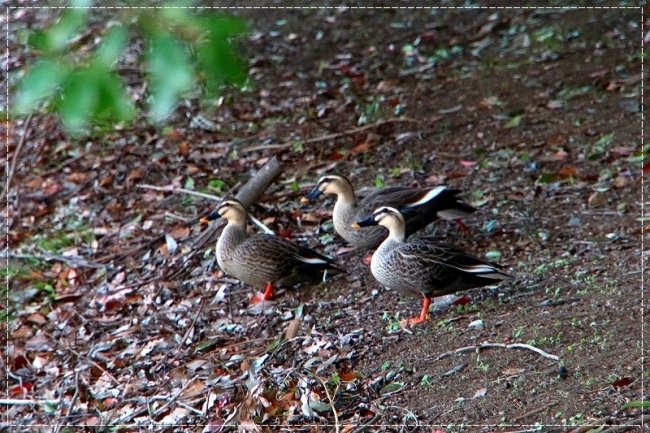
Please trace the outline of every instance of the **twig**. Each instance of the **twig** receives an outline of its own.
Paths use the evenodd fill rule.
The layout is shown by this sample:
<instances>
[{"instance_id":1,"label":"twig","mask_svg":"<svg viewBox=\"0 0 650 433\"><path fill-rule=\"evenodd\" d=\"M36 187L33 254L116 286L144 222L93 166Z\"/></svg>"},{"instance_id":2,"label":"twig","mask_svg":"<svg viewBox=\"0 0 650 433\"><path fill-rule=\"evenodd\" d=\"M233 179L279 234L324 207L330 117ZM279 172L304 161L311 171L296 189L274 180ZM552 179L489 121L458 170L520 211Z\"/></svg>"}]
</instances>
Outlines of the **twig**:
<instances>
[{"instance_id":1,"label":"twig","mask_svg":"<svg viewBox=\"0 0 650 433\"><path fill-rule=\"evenodd\" d=\"M550 354L538 348L527 344L515 343L510 345L497 343L483 343L479 345L463 347L452 351L443 353L430 362L436 362L447 357L464 352L471 351L480 351L481 349L494 348L517 349L525 349L533 351L544 357L557 361L561 359L558 356Z\"/></svg>"},{"instance_id":2,"label":"twig","mask_svg":"<svg viewBox=\"0 0 650 433\"><path fill-rule=\"evenodd\" d=\"M642 425L650 421L650 415L647 415L632 421L624 425L614 426L604 430L600 433L615 433L624 431L629 429L638 425Z\"/></svg>"},{"instance_id":3,"label":"twig","mask_svg":"<svg viewBox=\"0 0 650 433\"><path fill-rule=\"evenodd\" d=\"M63 419L70 417L75 405L79 395L79 372L75 372L75 391L68 408L67 414ZM55 428L54 433L58 433L60 431L64 424L57 424ZM62 392L62 396L66 395Z\"/></svg>"},{"instance_id":4,"label":"twig","mask_svg":"<svg viewBox=\"0 0 650 433\"><path fill-rule=\"evenodd\" d=\"M377 414L369 421L363 425L354 430L352 433L362 433L367 429L370 427L374 426L377 421L381 418L381 414Z\"/></svg>"},{"instance_id":5,"label":"twig","mask_svg":"<svg viewBox=\"0 0 650 433\"><path fill-rule=\"evenodd\" d=\"M548 409L553 406L557 405L560 402L556 401L553 401L541 407L534 409L523 414L513 419L513 423L516 423L528 417L544 411Z\"/></svg>"},{"instance_id":6,"label":"twig","mask_svg":"<svg viewBox=\"0 0 650 433\"><path fill-rule=\"evenodd\" d=\"M57 399L35 400L11 399L0 399L0 405L44 405L46 404L55 405L61 402Z\"/></svg>"},{"instance_id":7,"label":"twig","mask_svg":"<svg viewBox=\"0 0 650 433\"><path fill-rule=\"evenodd\" d=\"M12 161L6 180L1 197L5 197L8 192L15 170L20 153L26 139L27 133L33 115L34 114L30 113L24 123L22 133L16 148L14 152Z\"/></svg>"},{"instance_id":8,"label":"twig","mask_svg":"<svg viewBox=\"0 0 650 433\"><path fill-rule=\"evenodd\" d=\"M116 378L100 365L98 364L94 361L86 356L83 355L73 349L69 347L65 348L70 351L80 358L91 364L103 372L110 379L118 386L122 386L122 385Z\"/></svg>"},{"instance_id":9,"label":"twig","mask_svg":"<svg viewBox=\"0 0 650 433\"><path fill-rule=\"evenodd\" d=\"M186 332L182 339L183 340L180 340L178 344L177 349L180 349L182 344L186 341L196 322L201 312L204 305L204 299L201 299L201 301L198 309L195 315L191 325Z\"/></svg>"},{"instance_id":10,"label":"twig","mask_svg":"<svg viewBox=\"0 0 650 433\"><path fill-rule=\"evenodd\" d=\"M188 381L175 395L171 397L167 403L153 413L152 414L151 416L154 417L164 412L178 397L194 383L197 379L196 375Z\"/></svg>"},{"instance_id":11,"label":"twig","mask_svg":"<svg viewBox=\"0 0 650 433\"><path fill-rule=\"evenodd\" d=\"M389 123L402 122L419 123L419 121L408 118L391 118L383 120L374 123L351 129L346 131L326 135L305 140L301 140L303 144L309 144L338 138L343 136L350 135L369 129L370 129ZM292 147L294 143L285 143L280 145L256 146L242 149L238 152L241 154L249 153L254 151L268 149L283 149Z\"/></svg>"},{"instance_id":12,"label":"twig","mask_svg":"<svg viewBox=\"0 0 650 433\"><path fill-rule=\"evenodd\" d=\"M336 433L340 433L340 425L338 417L338 414L334 404L334 401L330 394L326 384L320 377L314 374L313 376L320 382L324 389L327 397L329 401L331 409L333 413L335 421L334 425ZM337 391L338 389L338 384L337 386ZM333 394L336 395L336 392Z\"/></svg>"},{"instance_id":13,"label":"twig","mask_svg":"<svg viewBox=\"0 0 650 433\"><path fill-rule=\"evenodd\" d=\"M16 254L9 252L5 255L0 255L0 258L5 258L21 260L30 259L34 259L46 261L60 261L74 267L83 267L100 269L112 267L109 265L104 265L88 261L79 257L71 257L53 254L41 249L44 255L30 254Z\"/></svg>"},{"instance_id":14,"label":"twig","mask_svg":"<svg viewBox=\"0 0 650 433\"><path fill-rule=\"evenodd\" d=\"M199 192L183 188L176 187L172 185L163 186L159 186L144 184L135 185L139 188L150 189L159 191L170 192L177 192L209 199L214 200L221 200L221 198L213 195Z\"/></svg>"},{"instance_id":15,"label":"twig","mask_svg":"<svg viewBox=\"0 0 650 433\"><path fill-rule=\"evenodd\" d=\"M211 194L203 193L195 191L182 188L178 188L171 185L163 187L145 184L141 184L136 186L140 188L151 189L160 191L177 192L197 196L208 199L216 201L222 200L222 198ZM263 230L266 234L276 234L255 217L249 214L249 216L252 222Z\"/></svg>"}]
</instances>

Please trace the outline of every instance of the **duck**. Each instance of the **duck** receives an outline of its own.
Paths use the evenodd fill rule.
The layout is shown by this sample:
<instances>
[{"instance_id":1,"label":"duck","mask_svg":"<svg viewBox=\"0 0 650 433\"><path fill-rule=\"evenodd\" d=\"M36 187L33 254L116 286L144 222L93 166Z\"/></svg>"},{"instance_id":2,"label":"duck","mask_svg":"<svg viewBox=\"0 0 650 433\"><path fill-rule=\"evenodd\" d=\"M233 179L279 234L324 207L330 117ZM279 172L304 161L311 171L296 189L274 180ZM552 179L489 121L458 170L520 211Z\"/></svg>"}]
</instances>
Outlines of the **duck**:
<instances>
[{"instance_id":1,"label":"duck","mask_svg":"<svg viewBox=\"0 0 650 433\"><path fill-rule=\"evenodd\" d=\"M199 220L204 223L223 217L227 222L216 244L216 257L220 268L228 274L248 285L264 290L262 296L253 296L250 303L257 303L272 298L276 287L291 287L323 281L326 275L334 275L346 272L336 265L333 259L322 255L308 248L297 245L281 237L271 234L249 234L246 229L247 213L242 203L235 199L225 199L218 204L214 211Z\"/></svg>"},{"instance_id":2,"label":"duck","mask_svg":"<svg viewBox=\"0 0 650 433\"><path fill-rule=\"evenodd\" d=\"M405 233L407 237L439 218L458 221L472 214L476 209L456 197L462 191L455 189L449 189L443 185L426 188L415 188L399 186L385 188L375 192L360 200L357 200L354 190L349 180L343 176L332 174L321 177L311 192L300 200L307 203L323 194L335 194L337 198L333 211L333 222L335 231L351 245L360 250L375 249L388 235L388 231L385 227L377 226L362 230L352 230L351 225L355 222L364 219L380 206L387 206L399 209L403 213L406 222Z\"/></svg>"},{"instance_id":3,"label":"duck","mask_svg":"<svg viewBox=\"0 0 650 433\"><path fill-rule=\"evenodd\" d=\"M389 233L387 237L372 255L370 266L374 278L383 285L406 295L423 296L422 309L419 317L407 319L407 327L427 321L429 308L432 298L474 288L492 285L514 277L504 271L504 267L487 261L431 239L423 238L406 242L406 220L398 209L384 206L377 209L367 218L351 225L354 229L379 225L385 227Z\"/></svg>"}]
</instances>

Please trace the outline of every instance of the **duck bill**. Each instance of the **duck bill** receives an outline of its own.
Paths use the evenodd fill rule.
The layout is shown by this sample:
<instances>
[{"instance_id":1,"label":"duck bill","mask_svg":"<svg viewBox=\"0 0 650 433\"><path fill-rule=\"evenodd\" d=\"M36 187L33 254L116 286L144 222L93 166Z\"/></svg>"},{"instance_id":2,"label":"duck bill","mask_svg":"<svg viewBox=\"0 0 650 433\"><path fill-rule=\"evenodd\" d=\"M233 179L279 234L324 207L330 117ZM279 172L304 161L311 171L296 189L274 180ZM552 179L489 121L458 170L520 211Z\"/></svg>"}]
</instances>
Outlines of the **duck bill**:
<instances>
[{"instance_id":1,"label":"duck bill","mask_svg":"<svg viewBox=\"0 0 650 433\"><path fill-rule=\"evenodd\" d=\"M322 194L322 192L317 188L319 187L315 187L311 192L301 199L301 202L307 202L316 198Z\"/></svg>"},{"instance_id":2,"label":"duck bill","mask_svg":"<svg viewBox=\"0 0 650 433\"><path fill-rule=\"evenodd\" d=\"M202 223L207 223L216 219L220 218L220 216L217 210L216 210L205 216L202 217L198 220Z\"/></svg>"},{"instance_id":3,"label":"duck bill","mask_svg":"<svg viewBox=\"0 0 650 433\"><path fill-rule=\"evenodd\" d=\"M378 225L377 220L376 222L372 215L367 218L361 221L356 222L351 226L354 228L359 228L373 226Z\"/></svg>"}]
</instances>

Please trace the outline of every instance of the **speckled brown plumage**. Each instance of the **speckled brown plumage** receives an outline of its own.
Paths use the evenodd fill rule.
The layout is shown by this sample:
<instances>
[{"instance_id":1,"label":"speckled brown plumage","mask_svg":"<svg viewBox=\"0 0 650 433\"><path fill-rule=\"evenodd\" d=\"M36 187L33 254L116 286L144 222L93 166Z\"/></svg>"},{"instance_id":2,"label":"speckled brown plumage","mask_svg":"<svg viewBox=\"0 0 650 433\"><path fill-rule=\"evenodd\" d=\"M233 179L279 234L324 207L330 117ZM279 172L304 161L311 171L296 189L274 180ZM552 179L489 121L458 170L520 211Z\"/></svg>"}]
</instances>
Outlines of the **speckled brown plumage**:
<instances>
[{"instance_id":1,"label":"speckled brown plumage","mask_svg":"<svg viewBox=\"0 0 650 433\"><path fill-rule=\"evenodd\" d=\"M404 218L398 210L390 207L381 207L366 219L355 224L359 227L381 225L389 230L388 237L373 254L371 262L371 270L374 277L382 284L392 289L405 294L424 297L423 309L419 318L410 320L409 324L420 323L426 319L431 298L477 287L487 286L512 277L502 270L502 266L486 261L449 246L441 244L429 239L419 239L409 242L405 242L405 227Z\"/></svg>"},{"instance_id":2,"label":"speckled brown plumage","mask_svg":"<svg viewBox=\"0 0 650 433\"><path fill-rule=\"evenodd\" d=\"M333 264L333 260L307 248L296 245L280 237L269 234L248 234L246 230L246 210L238 200L230 199L222 202L206 219L212 220L223 216L228 222L217 243L216 252L218 264L225 272L247 284L261 289L266 288L264 300L271 296L273 287L288 287L321 281L326 270L329 276L344 272Z\"/></svg>"},{"instance_id":3,"label":"speckled brown plumage","mask_svg":"<svg viewBox=\"0 0 650 433\"><path fill-rule=\"evenodd\" d=\"M393 207L400 210L403 214L406 222L406 237L419 230L439 218L454 220L466 217L477 210L456 197L461 191L448 189L444 186L439 186L428 188L390 187L379 190L357 202L353 187L347 178L337 175L328 175L320 178L315 188L306 196L306 200L311 200L322 194L336 194L337 198L333 212L333 221L336 232L348 242L359 249L368 249L375 248L388 236L388 230L380 226L369 227L362 230L357 230L350 228L353 223L366 218L377 208L383 206Z\"/></svg>"}]
</instances>

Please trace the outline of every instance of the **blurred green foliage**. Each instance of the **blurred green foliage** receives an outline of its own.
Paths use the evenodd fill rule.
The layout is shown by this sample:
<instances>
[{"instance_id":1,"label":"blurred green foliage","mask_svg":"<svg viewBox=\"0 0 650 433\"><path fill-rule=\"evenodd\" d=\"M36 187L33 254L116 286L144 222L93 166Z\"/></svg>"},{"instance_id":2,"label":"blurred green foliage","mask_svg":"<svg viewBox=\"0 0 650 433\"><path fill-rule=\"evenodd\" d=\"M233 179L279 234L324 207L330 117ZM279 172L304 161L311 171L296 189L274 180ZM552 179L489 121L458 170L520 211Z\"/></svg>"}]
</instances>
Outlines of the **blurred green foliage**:
<instances>
[{"instance_id":1,"label":"blurred green foliage","mask_svg":"<svg viewBox=\"0 0 650 433\"><path fill-rule=\"evenodd\" d=\"M224 85L243 85L247 78L247 71L244 63L231 43L232 39L246 32L246 22L233 16L185 8L139 9L116 10L114 19L110 21L99 37L100 42L89 49L88 35L87 22L91 8L64 9L52 26L45 30L30 32L27 46L37 54L37 59L26 67L24 76L18 84L15 112L21 116L42 108L58 113L67 131L75 135L88 132L89 125L104 126L134 119L138 109L147 110L153 122L161 122L172 112L181 97L191 92L199 92L210 99L216 97ZM118 67L125 64L125 56L130 44L137 44L138 39L144 42L144 56L137 60L141 75L147 83L146 107L137 106L122 77L117 73Z\"/></svg>"}]
</instances>

